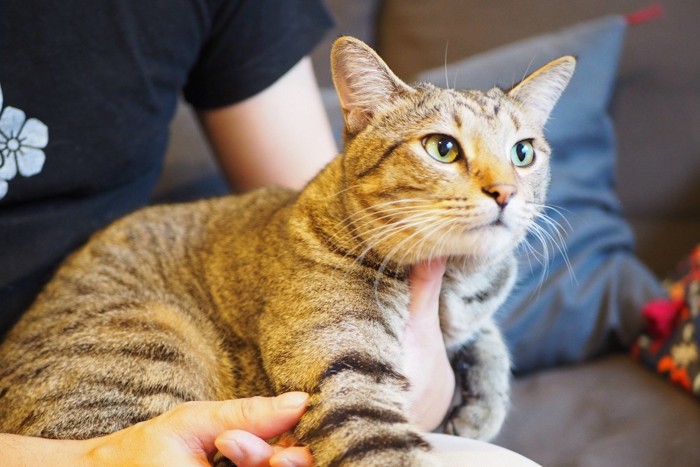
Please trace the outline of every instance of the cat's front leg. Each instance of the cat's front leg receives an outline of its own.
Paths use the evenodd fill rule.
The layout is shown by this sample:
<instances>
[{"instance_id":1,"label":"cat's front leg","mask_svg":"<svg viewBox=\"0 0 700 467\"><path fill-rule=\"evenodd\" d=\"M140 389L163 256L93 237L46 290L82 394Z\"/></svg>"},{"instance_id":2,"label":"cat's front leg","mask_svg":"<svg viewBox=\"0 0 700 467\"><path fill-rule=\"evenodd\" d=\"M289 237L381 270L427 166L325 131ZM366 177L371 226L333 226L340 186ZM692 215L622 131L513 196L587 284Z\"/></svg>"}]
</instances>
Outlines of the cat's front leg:
<instances>
[{"instance_id":1,"label":"cat's front leg","mask_svg":"<svg viewBox=\"0 0 700 467\"><path fill-rule=\"evenodd\" d=\"M488 321L473 339L460 348L453 358L453 365L457 379L460 402L448 418L445 430L448 433L474 439L489 440L495 437L504 423L509 405L510 365L509 354L500 332L492 321Z\"/></svg>"},{"instance_id":2,"label":"cat's front leg","mask_svg":"<svg viewBox=\"0 0 700 467\"><path fill-rule=\"evenodd\" d=\"M294 322L287 322L287 332L268 336L263 347L263 354L266 370L276 391L301 390L310 393L312 401L293 434L299 442L310 447L316 464L320 466L434 466L441 465L432 453L419 428L408 419L408 381L401 369L401 333L396 331L403 328L379 311L359 307L340 309L336 306L333 312L309 311L305 315L314 317L315 323L304 323L299 329L293 329Z\"/></svg>"},{"instance_id":3,"label":"cat's front leg","mask_svg":"<svg viewBox=\"0 0 700 467\"><path fill-rule=\"evenodd\" d=\"M311 404L295 433L303 443L309 445L317 465L370 466L433 466L439 465L430 453L430 447L423 437L421 430L408 419L406 405L407 380L389 363L376 355L354 350L337 356L327 367L312 394Z\"/></svg>"}]
</instances>

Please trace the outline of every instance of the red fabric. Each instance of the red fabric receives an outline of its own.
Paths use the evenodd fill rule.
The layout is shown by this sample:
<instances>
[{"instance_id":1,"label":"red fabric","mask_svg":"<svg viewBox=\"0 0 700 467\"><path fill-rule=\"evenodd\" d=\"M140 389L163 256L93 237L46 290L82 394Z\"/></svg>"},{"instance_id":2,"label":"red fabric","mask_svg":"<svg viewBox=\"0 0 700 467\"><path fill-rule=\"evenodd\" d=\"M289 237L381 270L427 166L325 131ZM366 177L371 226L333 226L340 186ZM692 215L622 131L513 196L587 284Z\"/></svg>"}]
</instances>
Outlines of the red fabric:
<instances>
[{"instance_id":1,"label":"red fabric","mask_svg":"<svg viewBox=\"0 0 700 467\"><path fill-rule=\"evenodd\" d=\"M646 322L646 329L653 339L665 339L669 337L677 322L679 314L684 305L684 300L656 300L645 305L642 312Z\"/></svg>"},{"instance_id":2,"label":"red fabric","mask_svg":"<svg viewBox=\"0 0 700 467\"><path fill-rule=\"evenodd\" d=\"M665 14L665 10L663 4L659 3L655 3L646 7L626 15L625 18L628 25L634 26L655 20L663 18Z\"/></svg>"}]
</instances>

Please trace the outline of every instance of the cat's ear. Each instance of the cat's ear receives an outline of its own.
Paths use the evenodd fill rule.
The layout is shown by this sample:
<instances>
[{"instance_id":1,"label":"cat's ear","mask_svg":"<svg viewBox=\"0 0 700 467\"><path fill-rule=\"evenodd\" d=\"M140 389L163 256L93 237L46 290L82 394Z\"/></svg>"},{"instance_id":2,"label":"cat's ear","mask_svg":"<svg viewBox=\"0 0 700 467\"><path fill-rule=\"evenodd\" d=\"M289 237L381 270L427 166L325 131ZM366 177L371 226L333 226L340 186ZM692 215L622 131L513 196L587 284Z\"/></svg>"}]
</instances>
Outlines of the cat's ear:
<instances>
[{"instance_id":1,"label":"cat's ear","mask_svg":"<svg viewBox=\"0 0 700 467\"><path fill-rule=\"evenodd\" d=\"M343 112L347 131L352 134L359 132L368 124L374 114L387 106L397 97L402 94L414 92L412 88L399 79L389 68L386 64L370 47L360 40L347 36L336 39L331 52L331 69L334 83Z\"/></svg>"},{"instance_id":2,"label":"cat's ear","mask_svg":"<svg viewBox=\"0 0 700 467\"><path fill-rule=\"evenodd\" d=\"M572 77L576 64L576 59L571 56L564 56L548 63L530 75L509 91L508 95L521 103L525 112L537 123L542 126L546 123L552 110Z\"/></svg>"}]
</instances>

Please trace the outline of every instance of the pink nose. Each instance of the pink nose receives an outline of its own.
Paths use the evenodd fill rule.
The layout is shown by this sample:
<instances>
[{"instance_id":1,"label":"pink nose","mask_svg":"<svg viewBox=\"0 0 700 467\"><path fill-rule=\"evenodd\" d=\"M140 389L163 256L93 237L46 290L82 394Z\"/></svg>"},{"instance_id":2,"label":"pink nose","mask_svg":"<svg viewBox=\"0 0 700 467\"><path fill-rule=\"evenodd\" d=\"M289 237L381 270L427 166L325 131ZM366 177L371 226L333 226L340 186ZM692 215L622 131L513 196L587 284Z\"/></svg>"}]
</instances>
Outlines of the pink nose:
<instances>
[{"instance_id":1,"label":"pink nose","mask_svg":"<svg viewBox=\"0 0 700 467\"><path fill-rule=\"evenodd\" d=\"M482 191L488 196L494 199L497 204L503 209L507 205L511 198L517 194L517 190L516 186L509 184L494 184L482 188Z\"/></svg>"}]
</instances>

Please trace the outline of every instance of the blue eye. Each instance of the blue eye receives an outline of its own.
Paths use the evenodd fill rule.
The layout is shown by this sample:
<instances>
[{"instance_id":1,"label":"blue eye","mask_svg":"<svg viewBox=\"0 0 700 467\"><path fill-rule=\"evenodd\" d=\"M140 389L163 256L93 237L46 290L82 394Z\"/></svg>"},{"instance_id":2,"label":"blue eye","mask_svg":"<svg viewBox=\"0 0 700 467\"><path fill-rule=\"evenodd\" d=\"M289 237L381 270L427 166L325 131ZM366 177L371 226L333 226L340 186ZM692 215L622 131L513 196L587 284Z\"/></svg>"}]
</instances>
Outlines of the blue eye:
<instances>
[{"instance_id":1,"label":"blue eye","mask_svg":"<svg viewBox=\"0 0 700 467\"><path fill-rule=\"evenodd\" d=\"M522 140L514 145L511 150L511 159L513 164L517 167L527 167L533 164L535 160L535 152L531 140Z\"/></svg>"}]
</instances>

